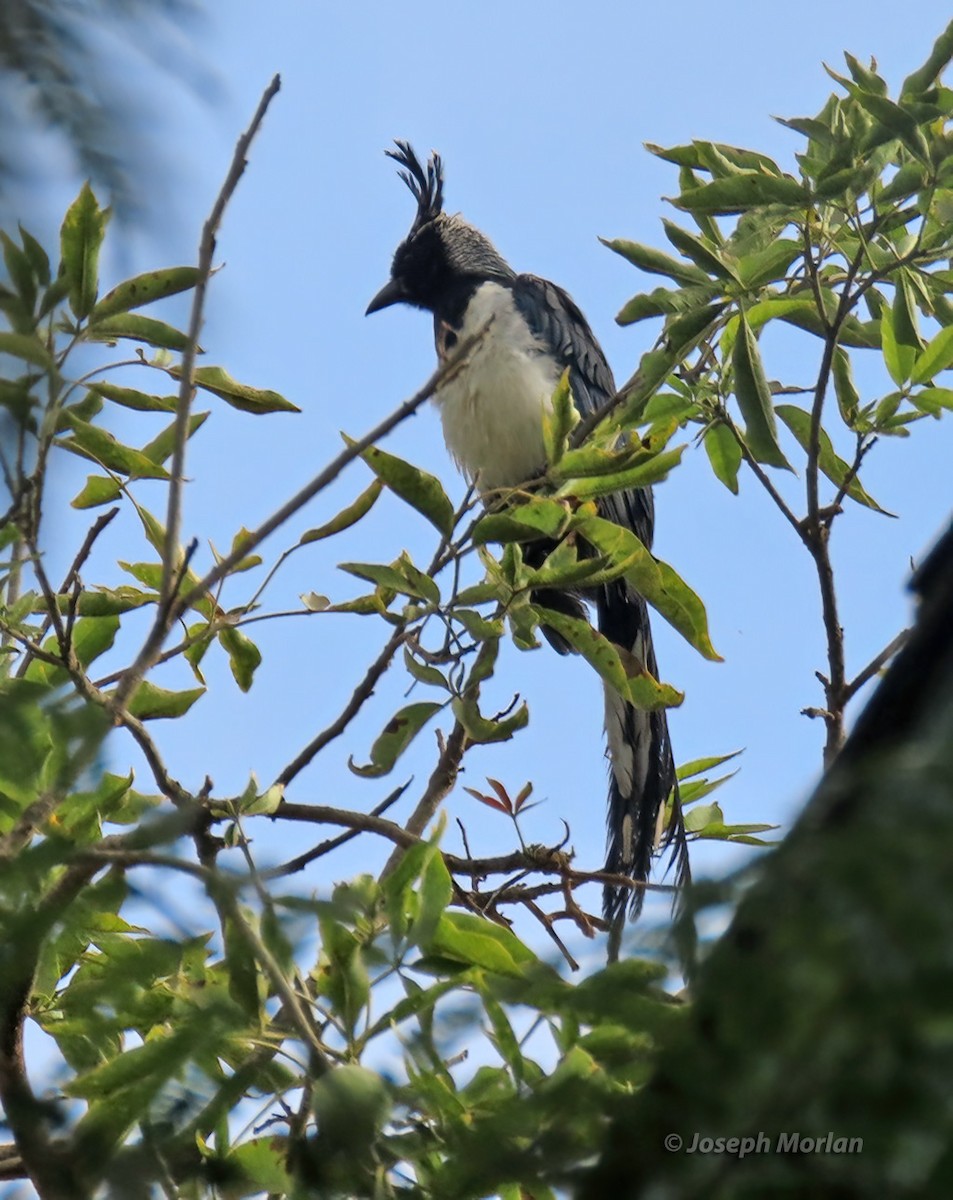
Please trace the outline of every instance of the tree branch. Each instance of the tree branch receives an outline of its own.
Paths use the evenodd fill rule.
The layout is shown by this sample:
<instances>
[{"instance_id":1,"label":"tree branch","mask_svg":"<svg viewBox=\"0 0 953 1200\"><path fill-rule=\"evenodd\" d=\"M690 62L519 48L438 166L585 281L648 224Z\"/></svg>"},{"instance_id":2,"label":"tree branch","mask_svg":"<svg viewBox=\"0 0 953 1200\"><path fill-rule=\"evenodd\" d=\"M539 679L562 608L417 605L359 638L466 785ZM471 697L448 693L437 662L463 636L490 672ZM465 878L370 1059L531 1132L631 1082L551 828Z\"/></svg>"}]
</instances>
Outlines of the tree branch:
<instances>
[{"instance_id":1,"label":"tree branch","mask_svg":"<svg viewBox=\"0 0 953 1200\"><path fill-rule=\"evenodd\" d=\"M181 518L181 507L185 452L188 439L190 410L194 391L193 378L198 341L202 326L206 292L211 273L217 233L226 208L234 193L247 165L247 154L271 102L281 87L280 75L275 75L263 94L249 127L239 138L228 173L203 228L198 259L198 278L195 286L187 342L182 360L180 383L174 430L174 444L170 473L160 606L160 611L169 605L173 596Z\"/></svg>"},{"instance_id":2,"label":"tree branch","mask_svg":"<svg viewBox=\"0 0 953 1200\"><path fill-rule=\"evenodd\" d=\"M421 836L443 800L450 792L455 784L462 759L467 747L467 735L462 725L458 720L442 747L439 757L422 796L405 826L406 831L416 839ZM386 879L398 865L406 847L399 847L391 855L381 874L381 880Z\"/></svg>"},{"instance_id":3,"label":"tree branch","mask_svg":"<svg viewBox=\"0 0 953 1200\"><path fill-rule=\"evenodd\" d=\"M903 629L851 682L845 684L844 693L844 700L845 704L870 680L876 676L904 645L910 637L911 629Z\"/></svg>"}]
</instances>

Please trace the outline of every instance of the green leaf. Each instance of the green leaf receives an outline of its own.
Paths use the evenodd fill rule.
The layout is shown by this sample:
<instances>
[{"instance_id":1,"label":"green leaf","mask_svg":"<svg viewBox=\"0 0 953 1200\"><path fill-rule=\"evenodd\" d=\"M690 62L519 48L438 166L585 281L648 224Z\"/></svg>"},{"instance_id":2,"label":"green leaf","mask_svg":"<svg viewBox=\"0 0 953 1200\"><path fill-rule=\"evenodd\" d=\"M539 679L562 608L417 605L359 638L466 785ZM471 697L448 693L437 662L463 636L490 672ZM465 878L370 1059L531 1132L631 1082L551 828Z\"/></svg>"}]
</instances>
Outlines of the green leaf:
<instances>
[{"instance_id":1,"label":"green leaf","mask_svg":"<svg viewBox=\"0 0 953 1200\"><path fill-rule=\"evenodd\" d=\"M886 139L880 130L874 128L865 140L865 148L870 149L893 137L898 138L915 157L926 163L930 162L930 153L928 144L914 116L888 97L857 91L856 95L859 102L880 124L888 135Z\"/></svg>"},{"instance_id":2,"label":"green leaf","mask_svg":"<svg viewBox=\"0 0 953 1200\"><path fill-rule=\"evenodd\" d=\"M685 696L669 685L659 683L635 657L610 641L587 621L538 605L533 605L540 623L556 631L593 666L596 671L623 699L647 711L678 706Z\"/></svg>"},{"instance_id":3,"label":"green leaf","mask_svg":"<svg viewBox=\"0 0 953 1200\"><path fill-rule=\"evenodd\" d=\"M550 552L539 568L530 570L527 580L527 587L551 587L559 589L569 588L585 583L588 588L617 579L630 565L626 560L613 561L603 556L580 557L579 548L572 539L565 539Z\"/></svg>"},{"instance_id":4,"label":"green leaf","mask_svg":"<svg viewBox=\"0 0 953 1200\"><path fill-rule=\"evenodd\" d=\"M719 176L754 170L762 172L766 171L776 176L780 173L780 168L773 160L759 152L736 147L722 143L715 143L696 139L689 145L664 148L652 143L646 143L645 147L650 153L685 168L703 169Z\"/></svg>"},{"instance_id":5,"label":"green leaf","mask_svg":"<svg viewBox=\"0 0 953 1200\"><path fill-rule=\"evenodd\" d=\"M49 285L51 278L50 261L46 251L40 243L20 224L18 227L24 252L38 284L42 287Z\"/></svg>"},{"instance_id":6,"label":"green leaf","mask_svg":"<svg viewBox=\"0 0 953 1200\"><path fill-rule=\"evenodd\" d=\"M139 411L158 411L175 412L177 405L177 396L158 396L144 393L130 388L104 383L93 383L89 385L91 391L105 399L127 408Z\"/></svg>"},{"instance_id":7,"label":"green leaf","mask_svg":"<svg viewBox=\"0 0 953 1200\"><path fill-rule=\"evenodd\" d=\"M165 1037L158 1037L141 1045L126 1050L109 1061L69 1081L64 1089L68 1095L91 1100L110 1097L148 1078L152 1094L158 1090L164 1081L173 1075L191 1052L190 1040L178 1032Z\"/></svg>"},{"instance_id":8,"label":"green leaf","mask_svg":"<svg viewBox=\"0 0 953 1200\"><path fill-rule=\"evenodd\" d=\"M855 429L860 403L858 393L853 380L851 359L844 349L839 346L835 348L832 366L835 390L839 411L842 419L848 428Z\"/></svg>"},{"instance_id":9,"label":"green leaf","mask_svg":"<svg viewBox=\"0 0 953 1200\"><path fill-rule=\"evenodd\" d=\"M207 690L203 687L181 691L170 691L145 680L139 686L133 697L127 705L128 713L141 720L172 718L183 716Z\"/></svg>"},{"instance_id":10,"label":"green leaf","mask_svg":"<svg viewBox=\"0 0 953 1200\"><path fill-rule=\"evenodd\" d=\"M408 933L411 943L429 951L437 927L449 905L453 894L453 882L442 855L436 851L428 859L420 878L419 903L417 914Z\"/></svg>"},{"instance_id":11,"label":"green leaf","mask_svg":"<svg viewBox=\"0 0 953 1200\"><path fill-rule=\"evenodd\" d=\"M508 928L468 913L449 911L444 913L435 931L431 947L432 951L453 960L504 975L521 977L527 966L538 961L533 953Z\"/></svg>"},{"instance_id":12,"label":"green leaf","mask_svg":"<svg viewBox=\"0 0 953 1200\"><path fill-rule=\"evenodd\" d=\"M508 740L519 730L525 727L529 720L529 711L525 702L510 716L499 719L490 719L483 716L479 709L476 699L471 696L453 699L452 709L455 716L464 728L470 741L481 744L498 742ZM470 679L474 679L472 669ZM496 643L484 643L488 645Z\"/></svg>"},{"instance_id":13,"label":"green leaf","mask_svg":"<svg viewBox=\"0 0 953 1200\"><path fill-rule=\"evenodd\" d=\"M572 497L581 500L607 495L620 491L648 486L664 479L680 461L686 447L682 445L670 451L663 451L652 456L647 461L621 471L598 476L571 479L561 485L556 493L556 498Z\"/></svg>"},{"instance_id":14,"label":"green leaf","mask_svg":"<svg viewBox=\"0 0 953 1200\"><path fill-rule=\"evenodd\" d=\"M876 95L884 96L887 92L887 85L885 80L877 74L875 70L864 66L852 54L845 52L844 56L854 81L866 91Z\"/></svg>"},{"instance_id":15,"label":"green leaf","mask_svg":"<svg viewBox=\"0 0 953 1200\"><path fill-rule=\"evenodd\" d=\"M35 306L37 293L37 284L29 258L21 247L17 246L5 232L0 229L0 242L2 242L4 262L10 279L23 303L26 313L32 314Z\"/></svg>"},{"instance_id":16,"label":"green leaf","mask_svg":"<svg viewBox=\"0 0 953 1200\"><path fill-rule=\"evenodd\" d=\"M228 627L219 631L218 638L219 642L228 655L230 667L234 678L240 689L247 693L252 685L254 674L262 660L262 655L256 644L240 630L233 627Z\"/></svg>"},{"instance_id":17,"label":"green leaf","mask_svg":"<svg viewBox=\"0 0 953 1200\"><path fill-rule=\"evenodd\" d=\"M676 771L676 776L679 781L687 780L719 766L743 753L739 750L725 755L704 757L687 762L679 766Z\"/></svg>"},{"instance_id":18,"label":"green leaf","mask_svg":"<svg viewBox=\"0 0 953 1200\"><path fill-rule=\"evenodd\" d=\"M809 194L801 183L788 176L775 176L756 171L744 171L731 177L723 178L682 193L671 201L676 207L692 213L698 212L713 215L728 215L742 212L767 204L778 204L793 208L806 208L810 202Z\"/></svg>"},{"instance_id":19,"label":"green leaf","mask_svg":"<svg viewBox=\"0 0 953 1200\"><path fill-rule=\"evenodd\" d=\"M722 786L737 775L738 771L734 771L713 780L706 778L696 779L686 783L679 788L679 799L683 809L693 805Z\"/></svg>"},{"instance_id":20,"label":"green leaf","mask_svg":"<svg viewBox=\"0 0 953 1200\"><path fill-rule=\"evenodd\" d=\"M492 1040L499 1053L510 1069L516 1082L522 1082L524 1078L524 1061L518 1040L502 1006L489 989L484 987L481 991L481 999L492 1028Z\"/></svg>"},{"instance_id":21,"label":"green leaf","mask_svg":"<svg viewBox=\"0 0 953 1200\"><path fill-rule=\"evenodd\" d=\"M710 283L706 286L695 285L675 290L664 288L657 288L648 293L639 293L626 303L615 318L618 324L624 326L649 318L693 312L706 305L719 293L719 287Z\"/></svg>"},{"instance_id":22,"label":"green leaf","mask_svg":"<svg viewBox=\"0 0 953 1200\"><path fill-rule=\"evenodd\" d=\"M406 644L403 650L403 655L405 668L412 677L419 682L432 686L437 686L447 691L451 690L450 685L440 670L414 657L409 648Z\"/></svg>"},{"instance_id":23,"label":"green leaf","mask_svg":"<svg viewBox=\"0 0 953 1200\"><path fill-rule=\"evenodd\" d=\"M71 506L77 509L85 509L94 507L114 501L121 495L121 488L118 482L112 478L94 475L89 475L87 479L85 486L71 501Z\"/></svg>"},{"instance_id":24,"label":"green leaf","mask_svg":"<svg viewBox=\"0 0 953 1200\"><path fill-rule=\"evenodd\" d=\"M355 1162L372 1162L372 1147L390 1112L391 1102L387 1086L381 1076L364 1067L346 1064L325 1072L313 1085L311 1101L318 1123L321 1153L333 1158L335 1154L347 1155Z\"/></svg>"},{"instance_id":25,"label":"green leaf","mask_svg":"<svg viewBox=\"0 0 953 1200\"><path fill-rule=\"evenodd\" d=\"M433 580L418 570L407 560L398 559L395 563L390 565L347 562L338 564L339 569L357 577L374 583L381 587L433 603L439 603L439 591Z\"/></svg>"},{"instance_id":26,"label":"green leaf","mask_svg":"<svg viewBox=\"0 0 953 1200\"><path fill-rule=\"evenodd\" d=\"M904 273L901 272L896 281L894 301L889 313L884 313L880 323L884 361L893 380L900 387L910 380L915 365L923 349L923 343L919 333L915 307L910 288Z\"/></svg>"},{"instance_id":27,"label":"green leaf","mask_svg":"<svg viewBox=\"0 0 953 1200\"><path fill-rule=\"evenodd\" d=\"M824 429L820 427L818 465L823 474L837 486L841 486L847 478L850 469L847 463L835 453L830 438ZM810 441L811 414L797 406L784 404L777 407L777 415L791 431L802 448L809 453ZM846 494L858 503L888 516L893 516L876 503L864 489L855 475L847 486Z\"/></svg>"},{"instance_id":28,"label":"green leaf","mask_svg":"<svg viewBox=\"0 0 953 1200\"><path fill-rule=\"evenodd\" d=\"M114 589L100 588L95 591L84 591L80 593L77 611L80 616L98 617L118 615L156 601L157 597L153 594L147 594L129 586L124 585ZM71 596L59 595L58 600L61 612L66 613L70 610Z\"/></svg>"},{"instance_id":29,"label":"green leaf","mask_svg":"<svg viewBox=\"0 0 953 1200\"><path fill-rule=\"evenodd\" d=\"M693 833L698 832L708 825L714 823L724 825L724 815L720 805L716 802L696 808L686 813L684 818L686 831Z\"/></svg>"},{"instance_id":30,"label":"green leaf","mask_svg":"<svg viewBox=\"0 0 953 1200\"><path fill-rule=\"evenodd\" d=\"M98 287L98 261L107 223L111 214L111 209L101 210L88 182L83 185L79 195L68 210L61 229L61 260L60 271L67 282L70 307L74 315L79 319L86 317L95 305Z\"/></svg>"},{"instance_id":31,"label":"green leaf","mask_svg":"<svg viewBox=\"0 0 953 1200\"><path fill-rule=\"evenodd\" d=\"M8 354L40 367L44 370L53 370L54 363L46 347L37 335L2 331L0 335L0 353Z\"/></svg>"},{"instance_id":32,"label":"green leaf","mask_svg":"<svg viewBox=\"0 0 953 1200\"><path fill-rule=\"evenodd\" d=\"M497 638L501 637L504 629L502 618L487 619L476 611L460 607L455 607L452 611L453 616L475 639L482 640Z\"/></svg>"},{"instance_id":33,"label":"green leaf","mask_svg":"<svg viewBox=\"0 0 953 1200\"><path fill-rule=\"evenodd\" d=\"M709 285L708 274L697 266L672 257L656 249L623 239L609 239L599 238L603 244L647 273L664 275L685 286L698 284Z\"/></svg>"},{"instance_id":34,"label":"green leaf","mask_svg":"<svg viewBox=\"0 0 953 1200\"><path fill-rule=\"evenodd\" d=\"M533 540L540 537L557 538L564 532L571 515L567 505L547 497L535 496L524 503L508 505L504 511L483 516L474 527L472 536L474 544Z\"/></svg>"},{"instance_id":35,"label":"green leaf","mask_svg":"<svg viewBox=\"0 0 953 1200\"><path fill-rule=\"evenodd\" d=\"M228 1181L223 1190L233 1197L246 1194L259 1193L290 1195L294 1190L294 1182L285 1164L285 1157L279 1143L269 1136L244 1142L229 1150L222 1164L223 1175ZM236 1191L233 1172L237 1172L239 1179L248 1183L250 1187L248 1192Z\"/></svg>"},{"instance_id":36,"label":"green leaf","mask_svg":"<svg viewBox=\"0 0 953 1200\"><path fill-rule=\"evenodd\" d=\"M916 384L922 384L932 380L935 376L953 365L953 324L939 331L917 357L911 373L911 381Z\"/></svg>"},{"instance_id":37,"label":"green leaf","mask_svg":"<svg viewBox=\"0 0 953 1200\"><path fill-rule=\"evenodd\" d=\"M722 661L710 640L706 613L701 600L670 566L652 555L632 531L599 517L582 519L577 526L579 533L604 555L631 557L633 563L626 571L627 580L680 634L706 658L712 661Z\"/></svg>"},{"instance_id":38,"label":"green leaf","mask_svg":"<svg viewBox=\"0 0 953 1200\"><path fill-rule=\"evenodd\" d=\"M739 490L738 475L742 458L742 451L731 429L722 422L716 422L705 431L703 439L704 446L716 478L726 486L736 496Z\"/></svg>"},{"instance_id":39,"label":"green leaf","mask_svg":"<svg viewBox=\"0 0 953 1200\"><path fill-rule=\"evenodd\" d=\"M383 483L376 478L353 502L334 517L320 526L306 531L299 540L299 545L305 545L334 535L354 525L370 511L383 489Z\"/></svg>"},{"instance_id":40,"label":"green leaf","mask_svg":"<svg viewBox=\"0 0 953 1200\"><path fill-rule=\"evenodd\" d=\"M97 426L90 424L67 412L67 422L72 431L72 437L57 439L56 444L73 453L96 462L110 470L136 478L169 479L169 474L162 466L144 453L121 444L110 434Z\"/></svg>"},{"instance_id":41,"label":"green leaf","mask_svg":"<svg viewBox=\"0 0 953 1200\"><path fill-rule=\"evenodd\" d=\"M914 394L910 398L913 403L927 411L934 412L942 409L953 410L953 389L948 389L931 387Z\"/></svg>"},{"instance_id":42,"label":"green leaf","mask_svg":"<svg viewBox=\"0 0 953 1200\"><path fill-rule=\"evenodd\" d=\"M193 288L200 278L201 272L193 265L152 271L131 278L118 285L96 304L90 315L90 322L94 323L103 318L126 312L164 298Z\"/></svg>"},{"instance_id":43,"label":"green leaf","mask_svg":"<svg viewBox=\"0 0 953 1200\"><path fill-rule=\"evenodd\" d=\"M254 388L234 380L223 368L216 366L203 366L193 370L193 381L195 385L218 396L236 409L254 414L263 414L282 411L298 413L302 410L275 391ZM181 367L174 366L167 369L174 378L181 379Z\"/></svg>"},{"instance_id":44,"label":"green leaf","mask_svg":"<svg viewBox=\"0 0 953 1200\"><path fill-rule=\"evenodd\" d=\"M918 161L903 163L887 185L875 195L879 207L898 200L905 200L922 190L926 182L928 170L924 164Z\"/></svg>"},{"instance_id":45,"label":"green leaf","mask_svg":"<svg viewBox=\"0 0 953 1200\"><path fill-rule=\"evenodd\" d=\"M925 63L905 79L901 88L901 96L919 96L932 87L953 57L953 21L951 21L937 39Z\"/></svg>"},{"instance_id":46,"label":"green leaf","mask_svg":"<svg viewBox=\"0 0 953 1200\"><path fill-rule=\"evenodd\" d=\"M395 1026L411 1017L422 1014L427 1018L437 1001L449 992L459 987L458 977L439 981L427 989L418 987L405 977L404 986L409 988L409 994L397 1002L391 1010L384 1013L370 1028L365 1035L366 1042L382 1033L391 1031ZM412 847L409 853L417 847Z\"/></svg>"},{"instance_id":47,"label":"green leaf","mask_svg":"<svg viewBox=\"0 0 953 1200\"><path fill-rule=\"evenodd\" d=\"M753 457L759 462L792 471L778 443L772 398L765 374L757 341L743 314L739 330L734 344L732 356L735 394L746 424L745 441Z\"/></svg>"},{"instance_id":48,"label":"green leaf","mask_svg":"<svg viewBox=\"0 0 953 1200\"><path fill-rule=\"evenodd\" d=\"M284 784L274 784L261 793L256 776L252 773L251 779L239 803L239 811L244 815L272 815L279 809L284 796Z\"/></svg>"},{"instance_id":49,"label":"green leaf","mask_svg":"<svg viewBox=\"0 0 953 1200\"><path fill-rule=\"evenodd\" d=\"M393 716L373 744L370 754L370 762L364 766L359 766L349 757L348 764L352 772L363 777L379 777L389 773L400 756L431 717L444 706L436 702L417 702L404 707Z\"/></svg>"},{"instance_id":50,"label":"green leaf","mask_svg":"<svg viewBox=\"0 0 953 1200\"><path fill-rule=\"evenodd\" d=\"M37 315L40 320L47 315L67 297L69 290L69 284L64 275L54 279L46 289L41 300Z\"/></svg>"},{"instance_id":51,"label":"green leaf","mask_svg":"<svg viewBox=\"0 0 953 1200\"><path fill-rule=\"evenodd\" d=\"M147 458L158 465L164 463L173 453L177 436L177 421L174 420L152 440L141 448L141 453ZM202 426L210 415L208 411L189 414L186 438L191 438Z\"/></svg>"},{"instance_id":52,"label":"green leaf","mask_svg":"<svg viewBox=\"0 0 953 1200\"><path fill-rule=\"evenodd\" d=\"M407 462L376 447L368 447L360 456L380 480L405 502L428 519L442 534L447 535L452 531L454 514L453 506L438 479L431 474ZM353 440L342 434L349 447L355 444Z\"/></svg>"},{"instance_id":53,"label":"green leaf","mask_svg":"<svg viewBox=\"0 0 953 1200\"><path fill-rule=\"evenodd\" d=\"M662 224L669 241L684 255L698 266L705 275L707 282L708 276L714 276L717 280L739 282L734 267L725 259L717 245L676 225L670 221L663 219Z\"/></svg>"},{"instance_id":54,"label":"green leaf","mask_svg":"<svg viewBox=\"0 0 953 1200\"><path fill-rule=\"evenodd\" d=\"M768 284L783 280L792 263L802 255L804 249L802 244L792 239L777 238L767 247L759 251L742 257L737 264L737 274L746 288L753 289L761 288ZM749 309L748 315L750 323L751 313Z\"/></svg>"},{"instance_id":55,"label":"green leaf","mask_svg":"<svg viewBox=\"0 0 953 1200\"><path fill-rule=\"evenodd\" d=\"M152 346L179 352L184 352L188 344L188 336L165 322L136 314L119 314L100 319L88 327L86 335L90 340L112 342L122 339L140 341Z\"/></svg>"},{"instance_id":56,"label":"green leaf","mask_svg":"<svg viewBox=\"0 0 953 1200\"><path fill-rule=\"evenodd\" d=\"M120 624L118 615L81 617L73 627L71 642L74 654L81 667L86 668L97 658L112 647Z\"/></svg>"},{"instance_id":57,"label":"green leaf","mask_svg":"<svg viewBox=\"0 0 953 1200\"><path fill-rule=\"evenodd\" d=\"M569 368L565 369L553 394L551 408L544 407L542 416L544 444L547 464L557 464L568 448L571 433L581 418L573 401L569 381Z\"/></svg>"},{"instance_id":58,"label":"green leaf","mask_svg":"<svg viewBox=\"0 0 953 1200\"><path fill-rule=\"evenodd\" d=\"M713 335L727 306L724 301L690 310L665 328L666 349L649 351L641 357L637 372L625 386L625 404L608 419L617 426L638 422L645 405L694 349Z\"/></svg>"}]
</instances>

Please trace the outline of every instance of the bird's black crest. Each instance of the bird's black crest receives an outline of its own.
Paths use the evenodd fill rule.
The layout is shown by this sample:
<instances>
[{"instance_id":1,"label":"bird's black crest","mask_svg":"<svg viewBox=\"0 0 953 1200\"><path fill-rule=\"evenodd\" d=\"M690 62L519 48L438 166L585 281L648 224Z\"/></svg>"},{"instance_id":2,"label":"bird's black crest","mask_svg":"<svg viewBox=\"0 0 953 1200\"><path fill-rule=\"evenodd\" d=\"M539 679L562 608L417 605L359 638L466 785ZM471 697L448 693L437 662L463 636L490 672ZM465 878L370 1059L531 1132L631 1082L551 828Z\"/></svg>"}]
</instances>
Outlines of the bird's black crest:
<instances>
[{"instance_id":1,"label":"bird's black crest","mask_svg":"<svg viewBox=\"0 0 953 1200\"><path fill-rule=\"evenodd\" d=\"M417 200L418 210L412 229L412 233L441 214L443 207L443 164L439 154L432 152L424 169L409 142L395 138L396 150L386 150L386 154L404 168L399 174Z\"/></svg>"}]
</instances>

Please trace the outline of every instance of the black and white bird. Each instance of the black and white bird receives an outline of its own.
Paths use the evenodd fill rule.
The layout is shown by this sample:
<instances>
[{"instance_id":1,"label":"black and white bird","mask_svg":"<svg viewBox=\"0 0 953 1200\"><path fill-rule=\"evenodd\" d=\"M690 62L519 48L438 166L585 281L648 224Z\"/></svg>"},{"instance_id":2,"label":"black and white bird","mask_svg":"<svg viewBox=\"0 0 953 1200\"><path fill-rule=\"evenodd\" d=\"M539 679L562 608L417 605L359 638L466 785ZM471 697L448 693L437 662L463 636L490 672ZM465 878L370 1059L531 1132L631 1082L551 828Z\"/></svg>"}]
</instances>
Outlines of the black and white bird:
<instances>
[{"instance_id":1,"label":"black and white bird","mask_svg":"<svg viewBox=\"0 0 953 1200\"><path fill-rule=\"evenodd\" d=\"M520 485L546 471L541 416L567 366L573 399L583 416L600 408L616 393L613 377L601 348L579 308L564 290L543 278L515 272L483 234L459 216L443 212L443 169L440 157L433 153L424 169L408 142L400 141L387 154L401 165L400 175L417 200L417 212L409 233L394 253L390 279L371 301L367 314L401 302L432 312L438 360L444 361L458 343L488 327L463 366L434 395L448 449L462 472L484 492ZM672 842L680 881L687 878L688 864L679 805L668 831L660 830L666 801L675 784L675 771L665 710L646 712L629 705L607 686L604 710L610 765L607 870L646 882L659 842ZM599 631L636 657L653 676L657 671L646 600L621 579L593 590ZM602 515L632 531L651 549L654 519L653 494L646 488L615 494L600 501ZM642 907L643 889L605 888L604 913L617 935L627 907L636 916ZM577 596L545 597L545 604L574 613L585 612Z\"/></svg>"}]
</instances>

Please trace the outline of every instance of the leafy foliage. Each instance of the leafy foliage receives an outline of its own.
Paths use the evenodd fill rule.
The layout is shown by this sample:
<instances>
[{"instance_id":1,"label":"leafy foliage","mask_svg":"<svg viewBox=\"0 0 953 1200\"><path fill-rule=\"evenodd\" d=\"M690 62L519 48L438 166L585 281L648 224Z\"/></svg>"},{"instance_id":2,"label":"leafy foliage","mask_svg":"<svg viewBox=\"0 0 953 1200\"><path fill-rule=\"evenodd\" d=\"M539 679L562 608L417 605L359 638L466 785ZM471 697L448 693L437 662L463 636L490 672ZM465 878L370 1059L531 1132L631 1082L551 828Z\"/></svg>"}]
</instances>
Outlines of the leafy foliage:
<instances>
[{"instance_id":1,"label":"leafy foliage","mask_svg":"<svg viewBox=\"0 0 953 1200\"><path fill-rule=\"evenodd\" d=\"M1 238L9 283L2 287L2 466L10 503L0 523L0 942L0 1097L16 1147L0 1150L0 1177L30 1176L41 1196L89 1197L101 1188L144 1195L153 1181L184 1196L552 1196L581 1177L623 1101L643 1096L661 1057L683 1044L690 1008L664 988L667 966L632 959L571 984L512 931L515 912L531 915L573 967L561 929L590 936L603 926L574 895L600 873L579 869L566 848L525 845L519 825L533 789L492 778L469 794L513 823L512 850L492 859L457 858L441 850L438 811L471 747L517 738L530 717L523 701L495 712L490 686L504 639L531 653L550 628L626 700L646 708L681 703L681 693L588 626L537 598L625 578L705 659L716 660L703 602L675 569L597 513L596 498L672 475L693 439L702 441L715 477L735 493L744 468L762 485L816 565L829 647L823 711L830 756L841 743L845 708L866 673L848 677L828 549L833 522L847 501L884 513L859 480L871 446L951 407L953 205L952 94L936 81L953 52L953 25L895 102L875 72L848 57L849 76L817 117L787 122L804 140L795 175L757 152L706 142L653 151L679 168L678 210L693 226L664 222L671 253L619 239L607 244L636 266L673 284L634 296L618 315L625 325L659 318L662 330L634 376L600 417L582 423L564 378L545 420L546 476L484 508L469 495L456 506L435 476L375 445L425 394L339 453L306 490L203 567L195 547L178 544L182 462L189 443L223 402L244 414L292 421L296 405L269 389L238 382L221 366L193 365L201 347L148 308L208 281L203 266L160 269L101 291L97 262L110 215L87 185L64 218L58 267L26 231ZM162 723L209 706L204 655L223 654L238 688L253 692L261 654L247 628L263 618L287 557L314 543L346 538L387 490L434 540L429 562L394 548L382 562L344 561L318 592L301 597L300 620L359 619L384 642L340 714L271 779L231 796L188 790L167 771L161 751ZM386 778L426 727L440 727L434 768L404 825L384 813L411 785L403 783L372 812L294 802L295 780L318 755L331 755L398 658L416 695L384 720L370 746L348 745L343 755L357 780ZM72 506L92 519L65 579L56 587L45 569L43 512L52 464L68 453L94 465ZM691 837L762 845L766 824L729 825L715 793L731 776L719 773L731 755L715 755L680 767L680 801ZM385 838L394 852L384 871L307 893L289 881L353 836ZM135 880L150 869L178 882L208 919L204 933L171 937L138 898ZM254 864L252 830L259 821L329 824L343 831L266 872ZM807 408L788 403L766 364L765 331L782 324L817 366ZM347 470L356 477L351 501L265 564L261 541ZM36 1095L20 1035L32 1020L56 1043L61 1073L52 1099ZM118 726L146 758L154 792L137 791L133 771L105 772L98 760L104 735ZM137 530L117 564L122 584L87 584L103 566L100 537L115 511L124 507ZM851 369L856 355L880 356L888 385L883 397L862 397ZM153 668L174 661L195 686L160 687ZM804 469L803 516L789 499L792 468ZM76 376L78 349L103 356L95 370ZM167 495L161 517L142 503L146 487ZM118 433L163 420L151 437ZM695 934L687 917L677 932L689 951ZM194 389L212 406L192 413Z\"/></svg>"}]
</instances>

